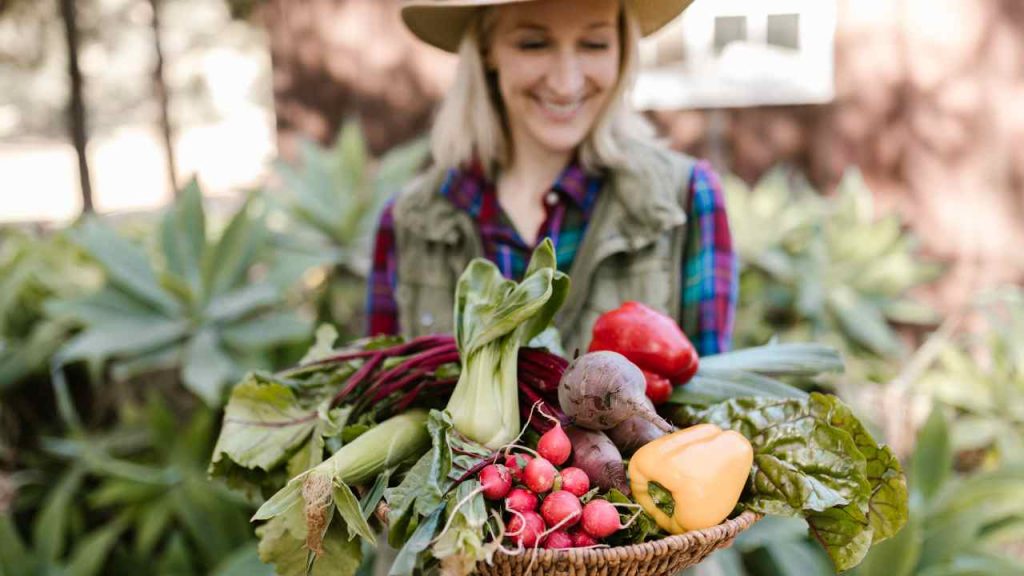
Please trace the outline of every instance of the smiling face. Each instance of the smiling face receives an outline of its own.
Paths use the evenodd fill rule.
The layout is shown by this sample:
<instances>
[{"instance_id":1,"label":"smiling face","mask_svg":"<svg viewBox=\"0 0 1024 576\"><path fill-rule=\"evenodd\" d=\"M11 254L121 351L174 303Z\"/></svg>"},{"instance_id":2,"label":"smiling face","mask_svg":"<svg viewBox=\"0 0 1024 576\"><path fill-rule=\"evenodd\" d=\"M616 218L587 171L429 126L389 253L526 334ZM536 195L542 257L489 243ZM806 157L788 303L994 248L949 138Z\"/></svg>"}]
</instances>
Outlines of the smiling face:
<instances>
[{"instance_id":1,"label":"smiling face","mask_svg":"<svg viewBox=\"0 0 1024 576\"><path fill-rule=\"evenodd\" d=\"M620 0L539 0L534 2L506 4L496 7L496 20L487 58L488 65L497 75L499 93L503 103L514 150L524 146L536 146L547 152L559 154L571 153L589 134L613 92L619 79L621 46L619 30Z\"/></svg>"}]
</instances>

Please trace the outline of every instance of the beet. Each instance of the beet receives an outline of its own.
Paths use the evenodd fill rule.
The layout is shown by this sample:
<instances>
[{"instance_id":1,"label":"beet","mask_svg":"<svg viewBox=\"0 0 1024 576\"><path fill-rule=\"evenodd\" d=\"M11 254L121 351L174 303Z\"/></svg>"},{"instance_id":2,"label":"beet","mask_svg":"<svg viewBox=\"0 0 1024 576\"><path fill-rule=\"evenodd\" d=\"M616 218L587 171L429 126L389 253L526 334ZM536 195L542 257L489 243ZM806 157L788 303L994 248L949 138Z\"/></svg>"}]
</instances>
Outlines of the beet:
<instances>
[{"instance_id":1,"label":"beet","mask_svg":"<svg viewBox=\"0 0 1024 576\"><path fill-rule=\"evenodd\" d=\"M558 392L560 406L574 424L594 430L608 430L633 417L643 418L667 433L673 431L673 427L656 413L646 395L646 382L641 370L622 355L612 351L600 351L586 354L572 362L560 381Z\"/></svg>"},{"instance_id":2,"label":"beet","mask_svg":"<svg viewBox=\"0 0 1024 576\"><path fill-rule=\"evenodd\" d=\"M571 466L583 470L589 478L592 484L606 490L614 488L628 495L630 492L627 480L626 469L621 454L609 438L602 432L571 426L565 429L574 447Z\"/></svg>"},{"instance_id":3,"label":"beet","mask_svg":"<svg viewBox=\"0 0 1024 576\"><path fill-rule=\"evenodd\" d=\"M661 429L642 417L632 417L606 432L609 437L623 455L629 456L644 445L665 435Z\"/></svg>"}]
</instances>

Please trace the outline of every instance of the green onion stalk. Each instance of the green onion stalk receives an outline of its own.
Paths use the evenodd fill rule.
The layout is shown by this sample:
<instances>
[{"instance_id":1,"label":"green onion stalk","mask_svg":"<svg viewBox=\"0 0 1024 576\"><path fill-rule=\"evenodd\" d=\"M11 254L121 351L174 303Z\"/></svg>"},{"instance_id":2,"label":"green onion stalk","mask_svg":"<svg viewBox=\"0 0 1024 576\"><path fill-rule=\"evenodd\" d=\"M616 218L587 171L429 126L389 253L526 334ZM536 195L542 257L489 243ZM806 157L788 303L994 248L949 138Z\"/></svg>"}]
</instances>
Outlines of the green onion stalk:
<instances>
[{"instance_id":1,"label":"green onion stalk","mask_svg":"<svg viewBox=\"0 0 1024 576\"><path fill-rule=\"evenodd\" d=\"M484 259L473 259L457 283L454 311L455 337L462 364L459 379L447 407L456 430L465 436L490 448L498 448L512 441L520 430L517 366L518 350L547 328L568 295L570 277L557 270L553 243L546 238L534 252L523 280L518 283L504 278L494 264Z\"/></svg>"}]
</instances>

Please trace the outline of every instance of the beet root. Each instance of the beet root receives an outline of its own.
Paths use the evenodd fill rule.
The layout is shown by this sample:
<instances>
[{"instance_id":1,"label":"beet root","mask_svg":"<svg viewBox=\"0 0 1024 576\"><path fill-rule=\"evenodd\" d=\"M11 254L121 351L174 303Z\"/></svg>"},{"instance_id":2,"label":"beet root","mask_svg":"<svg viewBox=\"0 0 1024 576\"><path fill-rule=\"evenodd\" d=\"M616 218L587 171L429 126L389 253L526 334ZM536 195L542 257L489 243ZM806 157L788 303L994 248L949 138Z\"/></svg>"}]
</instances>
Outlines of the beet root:
<instances>
[{"instance_id":1,"label":"beet root","mask_svg":"<svg viewBox=\"0 0 1024 576\"><path fill-rule=\"evenodd\" d=\"M594 430L608 430L633 417L640 417L667 433L673 431L673 427L656 413L646 395L646 382L642 371L622 355L612 351L601 351L585 354L572 362L560 381L558 392L560 405L573 424Z\"/></svg>"},{"instance_id":2,"label":"beet root","mask_svg":"<svg viewBox=\"0 0 1024 576\"><path fill-rule=\"evenodd\" d=\"M629 456L644 445L665 435L664 431L647 420L640 417L633 417L621 423L615 427L607 431L608 436L623 455Z\"/></svg>"},{"instance_id":3,"label":"beet root","mask_svg":"<svg viewBox=\"0 0 1024 576\"><path fill-rule=\"evenodd\" d=\"M583 470L590 479L592 484L606 490L614 488L628 495L630 493L625 466L621 454L612 441L602 432L573 426L565 429L573 445L572 466Z\"/></svg>"}]
</instances>

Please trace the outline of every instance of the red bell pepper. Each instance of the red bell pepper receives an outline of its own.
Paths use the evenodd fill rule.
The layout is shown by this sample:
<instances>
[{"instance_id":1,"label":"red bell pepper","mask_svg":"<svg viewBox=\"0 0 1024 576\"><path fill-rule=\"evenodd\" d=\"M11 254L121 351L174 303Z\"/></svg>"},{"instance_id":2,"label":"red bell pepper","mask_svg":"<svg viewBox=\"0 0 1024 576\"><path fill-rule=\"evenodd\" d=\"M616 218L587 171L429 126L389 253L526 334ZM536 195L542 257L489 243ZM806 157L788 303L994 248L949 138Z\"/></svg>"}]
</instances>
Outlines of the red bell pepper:
<instances>
[{"instance_id":1,"label":"red bell pepper","mask_svg":"<svg viewBox=\"0 0 1024 576\"><path fill-rule=\"evenodd\" d=\"M594 326L589 351L609 350L620 353L643 370L666 378L675 384L683 384L689 381L697 371L699 360L695 348L680 328L671 318L640 303L630 301L616 309L605 313L599 317Z\"/></svg>"},{"instance_id":2,"label":"red bell pepper","mask_svg":"<svg viewBox=\"0 0 1024 576\"><path fill-rule=\"evenodd\" d=\"M666 378L660 375L650 372L646 370L642 370L645 380L646 386L645 393L654 405L658 406L668 401L672 393L673 387L672 383Z\"/></svg>"}]
</instances>

